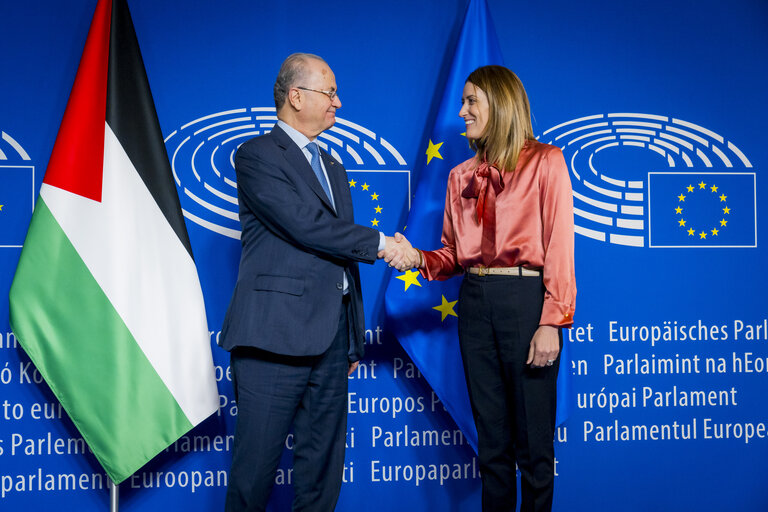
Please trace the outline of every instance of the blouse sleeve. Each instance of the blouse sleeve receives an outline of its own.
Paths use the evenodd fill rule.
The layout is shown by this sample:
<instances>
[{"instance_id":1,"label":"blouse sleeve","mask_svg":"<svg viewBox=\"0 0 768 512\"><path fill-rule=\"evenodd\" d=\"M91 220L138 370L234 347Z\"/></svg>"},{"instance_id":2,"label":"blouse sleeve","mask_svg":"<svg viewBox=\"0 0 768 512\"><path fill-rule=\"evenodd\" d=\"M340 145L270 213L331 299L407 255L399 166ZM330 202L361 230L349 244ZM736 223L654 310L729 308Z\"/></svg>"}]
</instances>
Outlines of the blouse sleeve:
<instances>
[{"instance_id":1,"label":"blouse sleeve","mask_svg":"<svg viewBox=\"0 0 768 512\"><path fill-rule=\"evenodd\" d=\"M455 275L463 272L463 269L458 265L455 241L455 234L453 224L453 207L452 180L456 178L452 171L447 188L441 241L444 247L433 251L422 251L424 262L423 267L419 269L422 276L430 280L445 280Z\"/></svg>"},{"instance_id":2,"label":"blouse sleeve","mask_svg":"<svg viewBox=\"0 0 768 512\"><path fill-rule=\"evenodd\" d=\"M541 201L542 237L544 252L543 281L546 291L539 325L548 325L568 327L572 326L575 307L576 288L574 264L574 234L572 190L568 170L562 152L556 148L546 154L542 162L541 177Z\"/></svg>"}]
</instances>

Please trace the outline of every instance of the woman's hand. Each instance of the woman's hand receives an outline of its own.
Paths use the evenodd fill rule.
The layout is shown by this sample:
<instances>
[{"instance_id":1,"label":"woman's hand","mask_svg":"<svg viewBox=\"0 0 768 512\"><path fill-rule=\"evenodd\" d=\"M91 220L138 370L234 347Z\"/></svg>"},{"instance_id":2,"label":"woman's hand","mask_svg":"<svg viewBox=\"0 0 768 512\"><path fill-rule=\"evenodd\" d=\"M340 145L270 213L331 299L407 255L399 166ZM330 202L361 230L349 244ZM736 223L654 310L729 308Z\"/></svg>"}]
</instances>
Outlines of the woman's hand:
<instances>
[{"instance_id":1,"label":"woman's hand","mask_svg":"<svg viewBox=\"0 0 768 512\"><path fill-rule=\"evenodd\" d=\"M545 325L540 325L536 331L530 343L529 355L526 364L528 364L533 368L538 368L546 366L552 366L559 355L560 347L558 328L553 326Z\"/></svg>"}]
</instances>

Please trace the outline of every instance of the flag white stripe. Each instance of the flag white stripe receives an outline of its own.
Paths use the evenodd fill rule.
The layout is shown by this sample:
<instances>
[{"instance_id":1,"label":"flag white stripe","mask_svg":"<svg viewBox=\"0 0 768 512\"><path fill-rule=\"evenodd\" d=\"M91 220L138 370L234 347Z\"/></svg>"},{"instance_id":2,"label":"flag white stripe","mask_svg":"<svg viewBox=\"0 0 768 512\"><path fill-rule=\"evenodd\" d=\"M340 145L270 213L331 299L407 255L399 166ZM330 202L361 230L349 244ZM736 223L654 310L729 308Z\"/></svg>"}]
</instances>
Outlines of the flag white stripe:
<instances>
[{"instance_id":1,"label":"flag white stripe","mask_svg":"<svg viewBox=\"0 0 768 512\"><path fill-rule=\"evenodd\" d=\"M149 192L110 127L105 122L104 169L102 202L96 202L44 184L41 194L58 222L153 366L192 424L196 425L219 408L203 300L196 267Z\"/></svg>"}]
</instances>

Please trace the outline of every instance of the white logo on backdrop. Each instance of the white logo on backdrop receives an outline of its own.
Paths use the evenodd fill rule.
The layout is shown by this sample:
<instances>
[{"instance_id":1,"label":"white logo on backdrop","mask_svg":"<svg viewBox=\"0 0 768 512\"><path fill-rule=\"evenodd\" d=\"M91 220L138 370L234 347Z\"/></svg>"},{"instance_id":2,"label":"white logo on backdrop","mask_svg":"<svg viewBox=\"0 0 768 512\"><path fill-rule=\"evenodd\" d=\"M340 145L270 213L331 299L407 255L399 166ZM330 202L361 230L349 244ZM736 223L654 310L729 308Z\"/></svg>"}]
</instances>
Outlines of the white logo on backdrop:
<instances>
[{"instance_id":1,"label":"white logo on backdrop","mask_svg":"<svg viewBox=\"0 0 768 512\"><path fill-rule=\"evenodd\" d=\"M35 198L35 168L28 153L16 139L4 131L0 131L0 248L18 248L22 247L31 214L34 208Z\"/></svg>"},{"instance_id":2,"label":"white logo on backdrop","mask_svg":"<svg viewBox=\"0 0 768 512\"><path fill-rule=\"evenodd\" d=\"M17 160L30 161L31 159L22 146L12 137L7 133L3 131L0 131L1 140L0 145L0 161Z\"/></svg>"},{"instance_id":3,"label":"white logo on backdrop","mask_svg":"<svg viewBox=\"0 0 768 512\"><path fill-rule=\"evenodd\" d=\"M275 107L254 107L224 111L204 116L185 124L167 136L165 140L176 184L181 190L181 202L184 216L191 221L209 230L234 239L240 239L240 229L238 213L237 187L234 169L234 155L240 144L253 137L268 133L277 121ZM334 126L319 136L318 143L351 172L389 172L408 173L408 184L410 175L406 162L395 148L386 140L371 130L345 119L337 118ZM410 184L407 195L410 199Z\"/></svg>"},{"instance_id":4,"label":"white logo on backdrop","mask_svg":"<svg viewBox=\"0 0 768 512\"><path fill-rule=\"evenodd\" d=\"M649 245L649 172L672 168L678 173L726 168L751 169L753 165L739 148L720 134L693 123L665 116L637 113L610 113L589 116L571 120L548 129L539 137L541 141L561 147L572 176L574 195L575 229L578 234L599 241L626 246L643 247ZM619 168L603 169L599 164L601 155L606 156L613 151L624 152L631 159L630 148L640 148L656 156L657 162L652 169L638 169L625 157Z\"/></svg>"}]
</instances>

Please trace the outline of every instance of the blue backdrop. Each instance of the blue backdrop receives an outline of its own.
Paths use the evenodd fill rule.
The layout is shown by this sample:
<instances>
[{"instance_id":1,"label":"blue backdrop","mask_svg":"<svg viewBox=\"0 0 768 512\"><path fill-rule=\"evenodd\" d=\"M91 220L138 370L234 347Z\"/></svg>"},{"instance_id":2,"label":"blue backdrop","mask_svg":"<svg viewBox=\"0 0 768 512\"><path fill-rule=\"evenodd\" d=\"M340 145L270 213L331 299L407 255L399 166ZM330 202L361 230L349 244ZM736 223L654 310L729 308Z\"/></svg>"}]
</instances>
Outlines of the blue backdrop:
<instances>
[{"instance_id":1,"label":"blue backdrop","mask_svg":"<svg viewBox=\"0 0 768 512\"><path fill-rule=\"evenodd\" d=\"M767 187L761 169L768 161L764 132L768 83L768 6L760 1L545 2L487 0L506 64L520 76L531 99L535 131L542 141L561 146L571 169L574 192L578 296L575 327L566 336L572 363L572 415L557 432L556 510L765 510L768 506L764 462L768 452L768 316L766 252L761 242ZM231 152L250 132L262 132L273 123L272 83L283 58L296 50L322 54L335 71L343 104L336 127L324 140L349 169L357 221L390 232L402 227L420 170L468 0L369 3L325 2L130 0L129 4L177 182L204 291L221 397L221 411L121 485L122 510L219 510L223 500L236 407L233 402L227 354L214 346L236 277L239 254ZM11 335L7 320L7 295L31 213L71 87L96 1L7 3L0 10L0 82L0 490L2 510L107 510L109 492L96 460L77 442L78 434ZM478 510L480 482L471 448L390 332L382 303L388 270L381 264L363 268L368 341L366 360L351 381L345 481L338 510ZM290 472L281 470L275 489L274 510L284 510L290 498Z\"/></svg>"}]
</instances>

